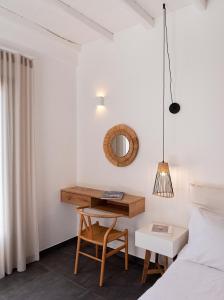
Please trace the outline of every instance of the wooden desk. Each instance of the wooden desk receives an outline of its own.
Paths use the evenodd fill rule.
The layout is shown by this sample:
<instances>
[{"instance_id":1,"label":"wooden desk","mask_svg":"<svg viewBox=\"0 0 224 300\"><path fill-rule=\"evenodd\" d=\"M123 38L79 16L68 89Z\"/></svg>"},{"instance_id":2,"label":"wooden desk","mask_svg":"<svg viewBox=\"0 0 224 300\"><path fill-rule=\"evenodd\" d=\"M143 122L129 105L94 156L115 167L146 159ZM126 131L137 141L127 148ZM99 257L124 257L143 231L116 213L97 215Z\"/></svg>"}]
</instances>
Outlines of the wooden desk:
<instances>
[{"instance_id":1,"label":"wooden desk","mask_svg":"<svg viewBox=\"0 0 224 300\"><path fill-rule=\"evenodd\" d=\"M127 217L131 218L145 211L145 199L144 197L125 194L122 200L108 200L100 199L104 191L90 188L76 186L74 187L66 188L61 190L61 201L63 202L80 206L87 205L92 208L99 210L112 212L122 214Z\"/></svg>"}]
</instances>

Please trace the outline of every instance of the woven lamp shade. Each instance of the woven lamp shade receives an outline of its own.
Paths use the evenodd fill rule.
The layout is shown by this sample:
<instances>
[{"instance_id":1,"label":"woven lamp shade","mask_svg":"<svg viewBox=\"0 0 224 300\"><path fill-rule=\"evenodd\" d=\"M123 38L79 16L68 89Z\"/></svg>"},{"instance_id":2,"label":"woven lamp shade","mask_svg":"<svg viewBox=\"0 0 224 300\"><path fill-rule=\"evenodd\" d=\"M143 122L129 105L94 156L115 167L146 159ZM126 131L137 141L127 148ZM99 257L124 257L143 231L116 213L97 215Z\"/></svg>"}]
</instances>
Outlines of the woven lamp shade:
<instances>
[{"instance_id":1,"label":"woven lamp shade","mask_svg":"<svg viewBox=\"0 0 224 300\"><path fill-rule=\"evenodd\" d=\"M160 162L158 165L158 167L155 182L153 192L153 194L159 196L163 197L170 198L174 197L174 195L171 178L170 174L169 167L168 163L164 162Z\"/></svg>"}]
</instances>

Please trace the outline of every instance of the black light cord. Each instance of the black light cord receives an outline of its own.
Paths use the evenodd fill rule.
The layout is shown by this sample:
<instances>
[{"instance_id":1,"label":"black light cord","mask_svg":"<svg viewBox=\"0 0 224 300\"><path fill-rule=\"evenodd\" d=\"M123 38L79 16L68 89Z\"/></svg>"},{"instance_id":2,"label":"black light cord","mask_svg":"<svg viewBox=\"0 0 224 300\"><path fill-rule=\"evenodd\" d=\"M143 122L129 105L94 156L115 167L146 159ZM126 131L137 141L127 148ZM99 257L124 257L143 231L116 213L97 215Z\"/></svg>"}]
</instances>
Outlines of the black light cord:
<instances>
[{"instance_id":1,"label":"black light cord","mask_svg":"<svg viewBox=\"0 0 224 300\"><path fill-rule=\"evenodd\" d=\"M169 83L170 95L171 99L170 112L175 113L179 112L180 108L179 104L178 103L174 103L173 99L172 84L173 83L171 67L171 62L169 50L168 37L168 32L166 18L166 6L164 2L163 7L163 161L164 163L165 149L165 68L166 64L165 57L165 53L167 53L168 60L169 78L170 79Z\"/></svg>"},{"instance_id":2,"label":"black light cord","mask_svg":"<svg viewBox=\"0 0 224 300\"><path fill-rule=\"evenodd\" d=\"M173 97L172 88L172 84L173 80L172 79L171 64L170 56L169 51L168 38L168 34L167 25L165 21L165 28L166 42L166 46L168 61L169 70L170 80L170 91L171 101L173 104Z\"/></svg>"},{"instance_id":3,"label":"black light cord","mask_svg":"<svg viewBox=\"0 0 224 300\"><path fill-rule=\"evenodd\" d=\"M163 6L163 39L163 161L164 163L165 149L165 53L166 35L165 29L166 27L166 8L164 3Z\"/></svg>"}]
</instances>

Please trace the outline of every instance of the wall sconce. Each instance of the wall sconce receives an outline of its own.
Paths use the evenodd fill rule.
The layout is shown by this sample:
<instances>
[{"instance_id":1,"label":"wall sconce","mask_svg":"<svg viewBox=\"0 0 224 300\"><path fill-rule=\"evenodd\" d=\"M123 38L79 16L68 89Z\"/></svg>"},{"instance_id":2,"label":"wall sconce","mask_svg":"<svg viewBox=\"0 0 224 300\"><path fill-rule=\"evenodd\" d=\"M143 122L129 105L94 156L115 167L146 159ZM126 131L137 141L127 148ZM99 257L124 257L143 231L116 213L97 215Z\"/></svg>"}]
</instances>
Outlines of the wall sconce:
<instances>
[{"instance_id":1,"label":"wall sconce","mask_svg":"<svg viewBox=\"0 0 224 300\"><path fill-rule=\"evenodd\" d=\"M105 100L104 96L97 96L97 107L104 107L105 105Z\"/></svg>"}]
</instances>

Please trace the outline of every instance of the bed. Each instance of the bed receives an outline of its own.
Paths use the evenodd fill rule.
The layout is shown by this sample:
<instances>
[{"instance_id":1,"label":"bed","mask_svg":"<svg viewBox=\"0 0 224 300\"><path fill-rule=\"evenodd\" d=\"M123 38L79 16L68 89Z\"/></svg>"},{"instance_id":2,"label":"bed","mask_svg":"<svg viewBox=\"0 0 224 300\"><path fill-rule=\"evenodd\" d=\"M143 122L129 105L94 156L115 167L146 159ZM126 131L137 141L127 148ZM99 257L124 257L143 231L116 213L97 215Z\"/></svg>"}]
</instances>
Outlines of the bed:
<instances>
[{"instance_id":1,"label":"bed","mask_svg":"<svg viewBox=\"0 0 224 300\"><path fill-rule=\"evenodd\" d=\"M181 256L173 263L162 277L156 282L154 286L146 291L139 299L142 300L224 300L224 272L206 266L183 259L182 260Z\"/></svg>"},{"instance_id":2,"label":"bed","mask_svg":"<svg viewBox=\"0 0 224 300\"><path fill-rule=\"evenodd\" d=\"M143 300L224 300L224 188L198 185L191 185L192 215L189 224L189 241L179 255L176 261L172 264L161 278L138 299Z\"/></svg>"}]
</instances>

